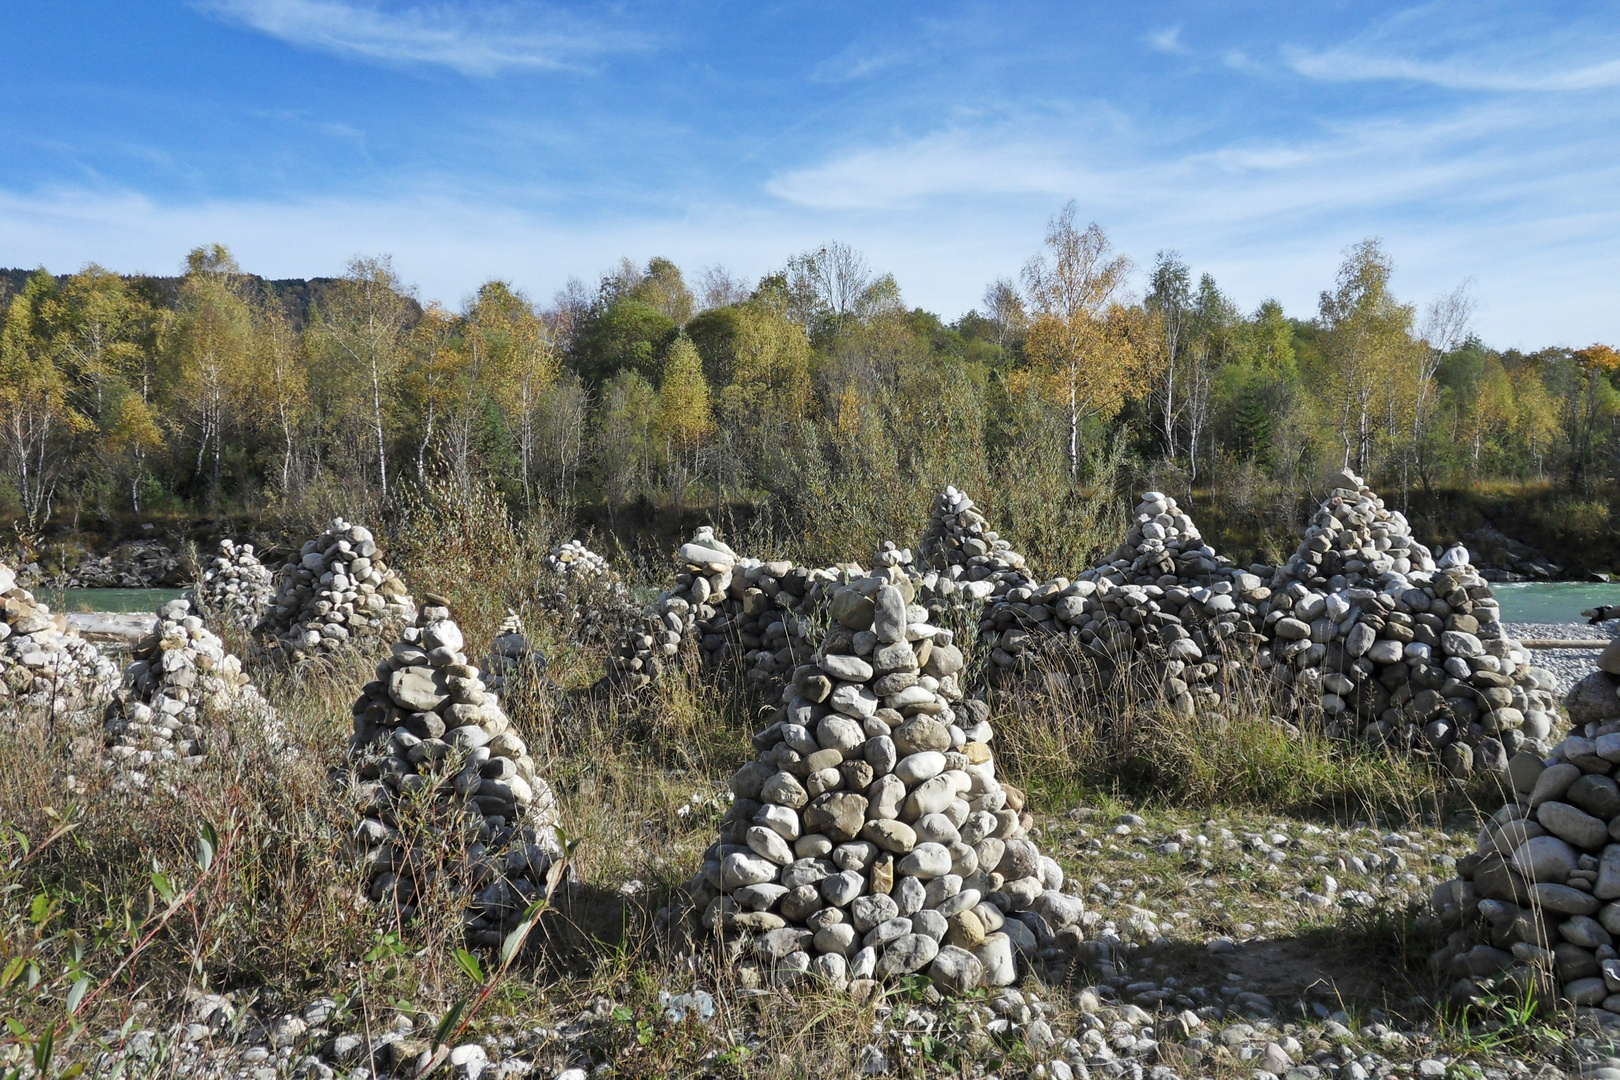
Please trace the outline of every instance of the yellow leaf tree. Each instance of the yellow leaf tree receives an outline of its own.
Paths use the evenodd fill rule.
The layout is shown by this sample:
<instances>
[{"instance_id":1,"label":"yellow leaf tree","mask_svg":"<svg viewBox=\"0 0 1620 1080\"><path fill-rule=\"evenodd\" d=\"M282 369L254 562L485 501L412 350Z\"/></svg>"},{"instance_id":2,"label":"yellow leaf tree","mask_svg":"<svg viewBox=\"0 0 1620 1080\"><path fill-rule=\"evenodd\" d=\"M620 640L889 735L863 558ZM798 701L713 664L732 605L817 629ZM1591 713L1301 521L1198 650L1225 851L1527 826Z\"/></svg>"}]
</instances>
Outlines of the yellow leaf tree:
<instances>
[{"instance_id":1,"label":"yellow leaf tree","mask_svg":"<svg viewBox=\"0 0 1620 1080\"><path fill-rule=\"evenodd\" d=\"M1071 478L1077 478L1079 455L1078 429L1083 420L1114 417L1126 401L1143 390L1151 364L1150 335L1143 335L1143 315L1120 302L1130 263L1126 256L1113 254L1109 239L1095 222L1080 230L1076 224L1076 206L1072 201L1049 222L1044 250L1025 265L1022 275L1034 317L1025 340L1026 367L1020 376L1037 384L1047 396L1067 406L1069 426L1067 453Z\"/></svg>"}]
</instances>

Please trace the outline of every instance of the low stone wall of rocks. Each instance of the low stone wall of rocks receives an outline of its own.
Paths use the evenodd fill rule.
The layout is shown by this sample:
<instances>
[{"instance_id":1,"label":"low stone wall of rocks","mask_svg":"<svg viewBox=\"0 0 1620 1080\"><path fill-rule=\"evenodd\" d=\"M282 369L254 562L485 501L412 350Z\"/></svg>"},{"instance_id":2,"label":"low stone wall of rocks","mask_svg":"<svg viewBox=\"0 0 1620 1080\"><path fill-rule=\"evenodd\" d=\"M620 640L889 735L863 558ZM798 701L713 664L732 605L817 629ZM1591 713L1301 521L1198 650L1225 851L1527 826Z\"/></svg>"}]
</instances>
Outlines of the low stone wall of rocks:
<instances>
[{"instance_id":1,"label":"low stone wall of rocks","mask_svg":"<svg viewBox=\"0 0 1620 1080\"><path fill-rule=\"evenodd\" d=\"M69 630L65 619L18 585L13 570L0 563L0 713L14 709L24 714L54 715L93 722L119 685L118 666L93 645Z\"/></svg>"},{"instance_id":2,"label":"low stone wall of rocks","mask_svg":"<svg viewBox=\"0 0 1620 1080\"><path fill-rule=\"evenodd\" d=\"M731 778L735 799L697 877L661 919L684 946L711 939L736 966L744 985L791 985L812 975L841 990L863 980L884 981L923 971L946 992L965 993L980 985L1006 986L1018 978L1017 954L1035 955L1077 942L1082 900L1062 891L1063 871L1030 841L1022 793L997 779L984 703L963 700L954 679L962 660L947 631L933 626L896 583L863 589L867 579L836 590L830 604L834 624L811 659L793 673L794 697L754 740L760 756Z\"/></svg>"},{"instance_id":3,"label":"low stone wall of rocks","mask_svg":"<svg viewBox=\"0 0 1620 1080\"><path fill-rule=\"evenodd\" d=\"M197 615L218 626L250 631L258 624L272 604L276 593L275 576L258 559L253 545L222 538L214 555L205 564L198 580L189 592Z\"/></svg>"},{"instance_id":4,"label":"low stone wall of rocks","mask_svg":"<svg viewBox=\"0 0 1620 1080\"><path fill-rule=\"evenodd\" d=\"M124 669L121 687L104 713L105 767L116 775L119 785L146 789L156 769L202 763L216 731L215 720L226 713L268 729L275 740L276 711L260 696L238 659L206 625L189 599L182 598L161 606L155 631L135 647L132 662Z\"/></svg>"},{"instance_id":5,"label":"low stone wall of rocks","mask_svg":"<svg viewBox=\"0 0 1620 1080\"><path fill-rule=\"evenodd\" d=\"M316 659L348 649L380 646L415 616L415 604L401 578L384 563L370 529L336 518L322 535L304 544L297 560L288 562L280 571L274 604L252 632L266 658L294 664Z\"/></svg>"},{"instance_id":6,"label":"low stone wall of rocks","mask_svg":"<svg viewBox=\"0 0 1620 1080\"><path fill-rule=\"evenodd\" d=\"M1544 760L1524 750L1514 756L1508 770L1511 797L1481 829L1476 853L1458 861L1458 878L1434 888L1432 907L1450 934L1446 946L1431 959L1437 973L1455 980L1451 994L1458 1003L1513 997L1531 990L1539 1000L1562 998L1609 1030L1620 1028L1620 1020L1594 1014L1594 1010L1620 1015L1620 848L1620 787L1613 776L1620 761L1620 721L1607 721L1561 741Z\"/></svg>"},{"instance_id":7,"label":"low stone wall of rocks","mask_svg":"<svg viewBox=\"0 0 1620 1080\"><path fill-rule=\"evenodd\" d=\"M1196 704L1219 705L1225 686L1252 681L1253 659L1264 639L1258 631L1269 595L1268 575L1239 570L1205 544L1195 525L1170 496L1147 491L1133 512L1128 534L1110 557L1072 581L1061 577L1039 584L1008 577L1000 580L979 622L979 640L989 651L990 684L1006 688L1028 685L1032 680L1085 693L1124 691L1123 676L1135 691L1160 695L1178 711L1189 714Z\"/></svg>"},{"instance_id":8,"label":"low stone wall of rocks","mask_svg":"<svg viewBox=\"0 0 1620 1080\"><path fill-rule=\"evenodd\" d=\"M360 818L354 841L368 871L368 896L394 904L403 919L415 915L418 897L442 873L465 873L473 890L466 925L469 944L495 948L522 919L526 907L545 894L548 873L561 854L556 834L557 806L549 786L538 774L524 741L464 651L466 643L443 598L427 594L413 625L405 627L388 657L378 663L375 680L364 687L353 708L353 732L346 755L354 776L352 793ZM443 865L443 849L451 832L459 834L469 860L464 867ZM424 802L433 808L431 826L440 832L417 835L402 827L402 819L421 815Z\"/></svg>"}]
</instances>

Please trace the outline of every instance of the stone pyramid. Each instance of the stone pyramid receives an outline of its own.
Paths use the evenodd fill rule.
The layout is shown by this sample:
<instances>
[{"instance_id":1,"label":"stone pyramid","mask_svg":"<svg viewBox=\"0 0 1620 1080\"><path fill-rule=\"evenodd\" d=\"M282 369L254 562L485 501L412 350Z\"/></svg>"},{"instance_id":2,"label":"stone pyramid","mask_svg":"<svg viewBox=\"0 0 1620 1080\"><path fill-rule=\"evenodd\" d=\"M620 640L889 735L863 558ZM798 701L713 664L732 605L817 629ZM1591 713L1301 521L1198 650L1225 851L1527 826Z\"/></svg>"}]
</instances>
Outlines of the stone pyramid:
<instances>
[{"instance_id":1,"label":"stone pyramid","mask_svg":"<svg viewBox=\"0 0 1620 1080\"><path fill-rule=\"evenodd\" d=\"M778 719L753 739L760 755L731 778L735 799L684 900L664 913L679 937L717 935L739 961L745 978L787 985L812 976L841 989L854 980L887 980L921 972L952 993L1016 980L1018 953L1034 956L1074 938L1083 909L1080 898L1061 892L1063 871L1030 842L1022 792L997 779L984 703L964 699L956 681L964 660L948 631L929 625L908 578L895 573L889 582L869 577L836 590L830 602L833 626L810 661L793 672L793 695Z\"/></svg>"},{"instance_id":2,"label":"stone pyramid","mask_svg":"<svg viewBox=\"0 0 1620 1080\"><path fill-rule=\"evenodd\" d=\"M155 630L134 647L132 661L124 670L122 688L108 706L104 720L108 767L131 787L146 787L153 767L200 764L209 749L211 721L228 712L261 725L276 738L276 711L264 700L236 657L204 622L190 599L183 597L160 606Z\"/></svg>"},{"instance_id":3,"label":"stone pyramid","mask_svg":"<svg viewBox=\"0 0 1620 1080\"><path fill-rule=\"evenodd\" d=\"M1266 623L1270 646L1262 652L1258 666L1295 690L1302 706L1320 706L1331 733L1436 754L1449 774L1463 779L1479 771L1501 772L1520 748L1545 754L1563 726L1555 702L1556 678L1532 663L1531 653L1504 631L1491 587L1471 565L1466 548L1454 547L1437 560L1413 538L1403 516L1388 510L1360 478L1347 470L1334 475L1336 486L1313 520L1298 551L1275 576Z\"/></svg>"},{"instance_id":4,"label":"stone pyramid","mask_svg":"<svg viewBox=\"0 0 1620 1080\"><path fill-rule=\"evenodd\" d=\"M281 570L274 604L254 629L254 635L268 652L294 664L351 648L383 643L414 617L414 602L400 577L383 562L371 530L335 517L324 534L304 544L298 559L287 563Z\"/></svg>"},{"instance_id":5,"label":"stone pyramid","mask_svg":"<svg viewBox=\"0 0 1620 1080\"><path fill-rule=\"evenodd\" d=\"M214 556L203 569L201 578L190 591L194 609L192 613L221 626L229 625L250 631L261 619L270 605L275 593L275 580L270 570L259 561L252 543L237 544L230 539L222 539Z\"/></svg>"},{"instance_id":6,"label":"stone pyramid","mask_svg":"<svg viewBox=\"0 0 1620 1080\"><path fill-rule=\"evenodd\" d=\"M1409 524L1402 513L1387 509L1379 496L1359 477L1346 467L1329 476L1329 495L1311 520L1295 553L1275 574L1273 584L1279 588L1293 580L1320 589L1342 589L1377 580L1386 573L1432 572L1436 567L1428 549L1413 538Z\"/></svg>"},{"instance_id":7,"label":"stone pyramid","mask_svg":"<svg viewBox=\"0 0 1620 1080\"><path fill-rule=\"evenodd\" d=\"M1212 705L1221 701L1221 686L1245 679L1262 639L1260 628L1270 591L1263 575L1239 569L1204 542L1195 524L1169 495L1149 490L1134 509L1128 534L1109 557L1071 582L1061 578L1039 585L1012 586L987 608L980 622L980 641L990 646L992 681L1008 684L1027 666L1026 651L1058 640L1078 644L1094 668L1084 674L1112 678L1113 670L1129 660L1137 664L1136 673L1159 685L1175 708L1188 713L1200 699Z\"/></svg>"},{"instance_id":8,"label":"stone pyramid","mask_svg":"<svg viewBox=\"0 0 1620 1080\"><path fill-rule=\"evenodd\" d=\"M509 609L496 633L490 652L483 665L482 678L490 692L498 697L506 697L511 690L521 685L539 685L543 679L547 664L546 656L530 646L522 621L516 612Z\"/></svg>"},{"instance_id":9,"label":"stone pyramid","mask_svg":"<svg viewBox=\"0 0 1620 1080\"><path fill-rule=\"evenodd\" d=\"M999 537L969 497L950 485L934 499L927 528L918 546L918 557L929 574L924 588L945 598L977 602L989 599L999 578L1013 571L1020 576L1028 571L1025 556L1012 550L1009 542Z\"/></svg>"},{"instance_id":10,"label":"stone pyramid","mask_svg":"<svg viewBox=\"0 0 1620 1080\"><path fill-rule=\"evenodd\" d=\"M467 940L475 946L496 946L521 919L525 907L545 893L547 874L561 853L555 831L558 821L557 803L503 709L464 654L464 639L444 600L428 593L413 625L406 628L355 703L347 758L357 777L355 796L363 815L355 837L369 870L368 891L374 901L392 900L405 918L415 913L417 893L433 876L436 853L412 849L397 827L402 801L429 795L444 812L445 827L464 830L470 841L468 870L475 890L466 919Z\"/></svg>"}]
</instances>

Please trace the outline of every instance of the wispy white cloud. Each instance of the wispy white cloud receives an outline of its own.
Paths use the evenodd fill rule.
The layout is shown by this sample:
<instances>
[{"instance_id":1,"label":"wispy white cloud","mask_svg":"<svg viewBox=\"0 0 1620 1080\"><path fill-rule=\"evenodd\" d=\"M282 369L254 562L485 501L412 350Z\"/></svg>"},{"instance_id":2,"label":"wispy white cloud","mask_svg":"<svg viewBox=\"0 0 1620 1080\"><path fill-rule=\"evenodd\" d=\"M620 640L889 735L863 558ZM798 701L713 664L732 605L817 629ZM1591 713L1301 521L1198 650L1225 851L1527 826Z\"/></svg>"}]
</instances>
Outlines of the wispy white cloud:
<instances>
[{"instance_id":1,"label":"wispy white cloud","mask_svg":"<svg viewBox=\"0 0 1620 1080\"><path fill-rule=\"evenodd\" d=\"M1182 25L1178 23L1169 27L1148 33L1145 39L1148 45L1156 51L1174 54L1190 54L1191 50L1181 39Z\"/></svg>"},{"instance_id":2,"label":"wispy white cloud","mask_svg":"<svg viewBox=\"0 0 1620 1080\"><path fill-rule=\"evenodd\" d=\"M1331 82L1402 81L1423 83L1449 89L1487 91L1561 93L1620 87L1620 59L1562 70L1538 72L1519 70L1486 57L1459 57L1430 61L1391 56L1377 56L1347 48L1312 53L1297 49L1284 49L1284 60L1293 71L1308 78Z\"/></svg>"},{"instance_id":3,"label":"wispy white cloud","mask_svg":"<svg viewBox=\"0 0 1620 1080\"><path fill-rule=\"evenodd\" d=\"M450 4L389 6L372 0L196 0L198 9L298 46L377 64L443 66L473 77L492 77L509 70L552 71L582 68L606 53L645 47L645 40L624 30L585 23L557 9L524 4L484 5L474 8Z\"/></svg>"},{"instance_id":4,"label":"wispy white cloud","mask_svg":"<svg viewBox=\"0 0 1620 1080\"><path fill-rule=\"evenodd\" d=\"M874 50L864 45L853 44L816 64L811 73L811 80L818 83L831 84L857 81L891 68L905 61L907 55L903 50L891 49Z\"/></svg>"}]
</instances>

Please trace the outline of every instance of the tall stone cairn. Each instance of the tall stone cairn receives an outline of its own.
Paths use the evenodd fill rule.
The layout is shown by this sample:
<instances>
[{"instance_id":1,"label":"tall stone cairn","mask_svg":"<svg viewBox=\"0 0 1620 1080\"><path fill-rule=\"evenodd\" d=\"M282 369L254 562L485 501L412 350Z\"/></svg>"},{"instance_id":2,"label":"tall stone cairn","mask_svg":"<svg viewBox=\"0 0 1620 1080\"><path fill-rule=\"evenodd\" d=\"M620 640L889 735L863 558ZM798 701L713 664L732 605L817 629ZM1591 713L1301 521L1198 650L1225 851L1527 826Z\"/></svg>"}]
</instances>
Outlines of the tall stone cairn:
<instances>
[{"instance_id":1,"label":"tall stone cairn","mask_svg":"<svg viewBox=\"0 0 1620 1080\"><path fill-rule=\"evenodd\" d=\"M1294 691L1302 707L1320 706L1331 733L1436 754L1449 774L1463 779L1478 771L1500 773L1521 746L1543 755L1560 725L1554 694L1555 676L1531 663L1529 652L1504 632L1491 586L1471 567L1466 549L1454 547L1437 562L1411 535L1407 523L1348 469L1331 478L1336 485L1312 521L1296 554L1274 576L1266 630L1271 643L1259 656L1259 666Z\"/></svg>"},{"instance_id":2,"label":"tall stone cairn","mask_svg":"<svg viewBox=\"0 0 1620 1080\"><path fill-rule=\"evenodd\" d=\"M691 541L681 546L677 558L678 570L674 587L659 594L642 625L631 630L615 645L598 688L639 689L653 682L679 653L684 640L700 638L699 625L714 619L732 585L732 571L737 562L736 552L715 536L712 527L701 527Z\"/></svg>"},{"instance_id":3,"label":"tall stone cairn","mask_svg":"<svg viewBox=\"0 0 1620 1080\"><path fill-rule=\"evenodd\" d=\"M753 739L760 755L731 778L734 801L683 898L660 914L679 943L717 937L745 983L787 985L813 978L842 989L854 982L925 973L944 990L965 994L980 985L1008 985L1017 978L1016 954L1036 956L1077 940L1083 901L1062 891L1063 871L1030 842L1022 792L997 779L991 744L994 736L983 702L963 700L955 679L964 661L949 632L930 625L908 578L896 573L889 584L874 576L843 587L831 599L832 627L810 661L793 672L793 695L778 719Z\"/></svg>"},{"instance_id":4,"label":"tall stone cairn","mask_svg":"<svg viewBox=\"0 0 1620 1080\"><path fill-rule=\"evenodd\" d=\"M991 596L998 581L1012 571L1021 576L1028 572L1026 559L994 531L969 497L951 485L934 498L927 529L918 545L918 555L927 575L927 591L946 599L969 602L984 602Z\"/></svg>"},{"instance_id":5,"label":"tall stone cairn","mask_svg":"<svg viewBox=\"0 0 1620 1080\"><path fill-rule=\"evenodd\" d=\"M478 668L467 662L464 639L444 599L428 593L413 625L407 627L355 702L347 759L357 778L354 795L363 816L355 840L368 868L368 893L372 900L395 903L404 918L415 914L417 895L434 877L436 852L413 847L398 828L404 800L430 795L443 812L444 827L462 830L469 842L469 873L474 888L466 918L467 939L475 946L494 947L520 922L525 908L545 893L547 873L561 853L555 831L559 819L554 796Z\"/></svg>"},{"instance_id":6,"label":"tall stone cairn","mask_svg":"<svg viewBox=\"0 0 1620 1080\"><path fill-rule=\"evenodd\" d=\"M1446 945L1431 960L1437 974L1455 979L1451 995L1458 1003L1512 997L1531 988L1542 1001L1556 996L1575 1004L1577 1013L1611 1035L1620 1034L1620 808L1620 786L1615 782L1620 759L1620 719L1585 725L1584 733L1565 738L1543 759L1524 750L1514 755L1507 772L1509 799L1481 828L1476 853L1457 861L1458 878L1435 887L1431 904L1443 927L1451 931Z\"/></svg>"},{"instance_id":7,"label":"tall stone cairn","mask_svg":"<svg viewBox=\"0 0 1620 1080\"><path fill-rule=\"evenodd\" d=\"M23 714L52 715L94 721L118 687L118 666L90 643L67 629L65 620L36 599L32 593L18 586L12 569L0 563L0 714L14 709Z\"/></svg>"},{"instance_id":8,"label":"tall stone cairn","mask_svg":"<svg viewBox=\"0 0 1620 1080\"><path fill-rule=\"evenodd\" d=\"M546 556L540 581L537 586L537 599L544 609L563 616L568 622L568 632L575 641L590 642L620 638L641 621L642 613L632 599L629 589L605 558L578 541L569 541L553 549Z\"/></svg>"},{"instance_id":9,"label":"tall stone cairn","mask_svg":"<svg viewBox=\"0 0 1620 1080\"><path fill-rule=\"evenodd\" d=\"M280 572L275 604L252 631L268 652L294 664L352 648L384 641L415 616L414 602L401 578L382 561L371 531L335 517L324 534L304 544L298 559L287 563Z\"/></svg>"},{"instance_id":10,"label":"tall stone cairn","mask_svg":"<svg viewBox=\"0 0 1620 1080\"><path fill-rule=\"evenodd\" d=\"M222 539L215 554L203 569L199 580L190 591L196 614L218 625L227 625L250 631L257 625L271 605L276 589L274 574L258 560L252 543L238 544L229 539Z\"/></svg>"},{"instance_id":11,"label":"tall stone cairn","mask_svg":"<svg viewBox=\"0 0 1620 1080\"><path fill-rule=\"evenodd\" d=\"M207 753L212 722L228 713L265 727L277 740L275 710L261 697L240 662L196 613L191 601L183 597L160 606L154 631L137 644L122 677L122 686L104 714L105 768L117 774L120 783L137 788L146 788L155 767L199 764Z\"/></svg>"},{"instance_id":12,"label":"tall stone cairn","mask_svg":"<svg viewBox=\"0 0 1620 1080\"><path fill-rule=\"evenodd\" d=\"M1260 626L1269 592L1266 575L1239 569L1208 545L1189 516L1166 493L1143 492L1125 538L1109 557L1073 581L1060 577L1038 585L1004 578L980 620L979 639L990 648L990 677L995 685L1015 685L1034 669L1048 681L1089 691L1112 689L1125 670L1144 688L1159 691L1181 713L1190 713L1198 704L1215 705L1223 701L1223 689L1247 679L1262 638Z\"/></svg>"}]
</instances>

